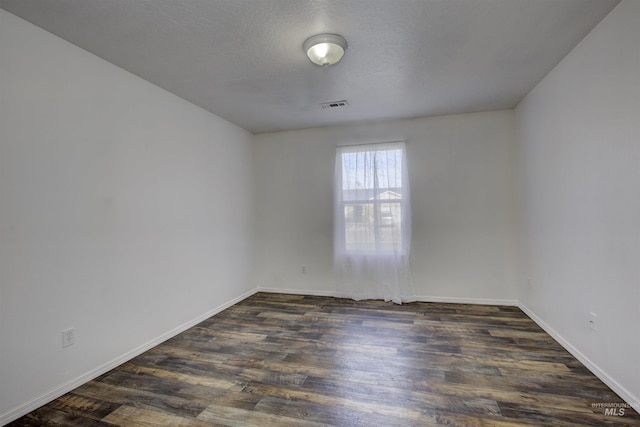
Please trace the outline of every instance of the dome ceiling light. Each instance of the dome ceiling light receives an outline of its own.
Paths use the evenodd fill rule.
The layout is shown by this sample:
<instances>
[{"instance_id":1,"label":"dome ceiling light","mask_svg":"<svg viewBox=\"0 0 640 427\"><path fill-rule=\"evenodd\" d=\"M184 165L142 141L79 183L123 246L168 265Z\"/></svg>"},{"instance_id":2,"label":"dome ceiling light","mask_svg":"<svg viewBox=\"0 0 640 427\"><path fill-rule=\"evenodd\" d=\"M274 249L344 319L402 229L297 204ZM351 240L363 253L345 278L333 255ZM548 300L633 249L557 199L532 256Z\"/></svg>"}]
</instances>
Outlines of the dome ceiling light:
<instances>
[{"instance_id":1,"label":"dome ceiling light","mask_svg":"<svg viewBox=\"0 0 640 427\"><path fill-rule=\"evenodd\" d=\"M347 47L347 42L343 37L333 34L320 34L308 38L303 44L303 49L311 61L317 65L326 66L332 65L340 61Z\"/></svg>"}]
</instances>

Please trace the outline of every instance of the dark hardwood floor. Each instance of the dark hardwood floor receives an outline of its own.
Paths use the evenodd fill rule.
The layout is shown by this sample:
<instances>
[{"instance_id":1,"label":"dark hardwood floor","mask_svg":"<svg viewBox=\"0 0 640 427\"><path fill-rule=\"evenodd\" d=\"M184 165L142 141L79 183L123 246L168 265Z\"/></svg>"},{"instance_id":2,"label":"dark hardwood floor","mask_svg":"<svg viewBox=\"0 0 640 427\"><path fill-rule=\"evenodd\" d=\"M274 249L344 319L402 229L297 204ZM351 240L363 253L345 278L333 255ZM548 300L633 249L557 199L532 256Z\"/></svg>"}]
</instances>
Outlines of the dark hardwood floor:
<instances>
[{"instance_id":1,"label":"dark hardwood floor","mask_svg":"<svg viewBox=\"0 0 640 427\"><path fill-rule=\"evenodd\" d=\"M595 405L624 402L516 307L420 303L397 305L376 301L355 301L330 298L259 293L14 422L10 426L254 426L423 426L438 425L461 426L569 426L640 425L640 415L627 407L622 417Z\"/></svg>"}]
</instances>

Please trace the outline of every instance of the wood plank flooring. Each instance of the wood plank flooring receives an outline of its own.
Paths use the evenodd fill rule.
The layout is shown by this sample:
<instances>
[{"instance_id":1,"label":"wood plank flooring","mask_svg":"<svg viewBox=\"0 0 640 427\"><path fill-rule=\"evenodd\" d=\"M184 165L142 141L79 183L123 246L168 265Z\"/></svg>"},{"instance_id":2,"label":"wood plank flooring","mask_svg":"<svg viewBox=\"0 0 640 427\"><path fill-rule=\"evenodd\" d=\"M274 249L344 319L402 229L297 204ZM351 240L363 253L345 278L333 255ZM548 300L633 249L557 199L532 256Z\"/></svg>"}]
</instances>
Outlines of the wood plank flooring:
<instances>
[{"instance_id":1,"label":"wood plank flooring","mask_svg":"<svg viewBox=\"0 0 640 427\"><path fill-rule=\"evenodd\" d=\"M640 425L640 415L627 407L622 417L593 404L625 403L525 315L515 307L422 303L399 305L377 301L356 301L332 298L258 293L149 351L14 422L9 426L180 426L383 426L569 426Z\"/></svg>"}]
</instances>

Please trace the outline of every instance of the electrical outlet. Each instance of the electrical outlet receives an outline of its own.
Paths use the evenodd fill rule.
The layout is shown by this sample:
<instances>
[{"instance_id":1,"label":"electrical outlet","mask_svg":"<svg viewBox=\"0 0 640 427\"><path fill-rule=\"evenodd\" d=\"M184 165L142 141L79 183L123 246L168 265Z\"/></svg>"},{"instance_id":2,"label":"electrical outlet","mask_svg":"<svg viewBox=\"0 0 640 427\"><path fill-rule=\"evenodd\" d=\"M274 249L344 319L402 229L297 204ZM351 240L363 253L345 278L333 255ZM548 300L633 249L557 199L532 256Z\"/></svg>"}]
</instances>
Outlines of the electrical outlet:
<instances>
[{"instance_id":1,"label":"electrical outlet","mask_svg":"<svg viewBox=\"0 0 640 427\"><path fill-rule=\"evenodd\" d=\"M307 274L307 267L306 265L302 265L301 268L301 273L303 274Z\"/></svg>"},{"instance_id":2,"label":"electrical outlet","mask_svg":"<svg viewBox=\"0 0 640 427\"><path fill-rule=\"evenodd\" d=\"M597 330L597 316L595 313L591 312L589 314L589 328L595 331Z\"/></svg>"},{"instance_id":3,"label":"electrical outlet","mask_svg":"<svg viewBox=\"0 0 640 427\"><path fill-rule=\"evenodd\" d=\"M74 328L69 328L62 331L62 346L63 348L68 347L74 344L75 343L75 339Z\"/></svg>"}]
</instances>

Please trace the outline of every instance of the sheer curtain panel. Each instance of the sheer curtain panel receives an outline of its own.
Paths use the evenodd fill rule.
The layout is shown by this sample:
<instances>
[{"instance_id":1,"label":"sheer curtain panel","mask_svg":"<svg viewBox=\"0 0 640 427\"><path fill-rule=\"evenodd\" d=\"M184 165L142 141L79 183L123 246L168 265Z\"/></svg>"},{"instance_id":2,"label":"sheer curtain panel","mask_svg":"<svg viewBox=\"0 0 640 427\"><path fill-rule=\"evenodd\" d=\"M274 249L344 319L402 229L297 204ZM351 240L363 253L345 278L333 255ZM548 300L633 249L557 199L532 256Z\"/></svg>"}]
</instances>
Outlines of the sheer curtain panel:
<instances>
[{"instance_id":1,"label":"sheer curtain panel","mask_svg":"<svg viewBox=\"0 0 640 427\"><path fill-rule=\"evenodd\" d=\"M335 172L334 271L337 296L357 299L384 299L398 304L415 300L415 294L410 271L409 258L411 229L409 185L406 161L406 148L403 142L337 147Z\"/></svg>"}]
</instances>

